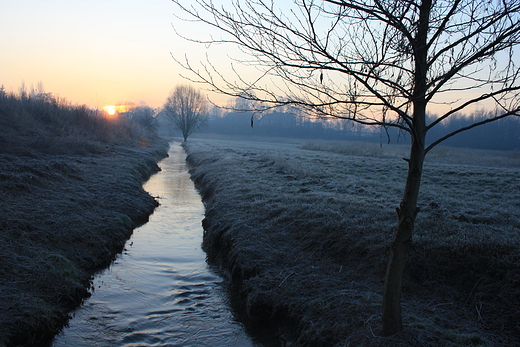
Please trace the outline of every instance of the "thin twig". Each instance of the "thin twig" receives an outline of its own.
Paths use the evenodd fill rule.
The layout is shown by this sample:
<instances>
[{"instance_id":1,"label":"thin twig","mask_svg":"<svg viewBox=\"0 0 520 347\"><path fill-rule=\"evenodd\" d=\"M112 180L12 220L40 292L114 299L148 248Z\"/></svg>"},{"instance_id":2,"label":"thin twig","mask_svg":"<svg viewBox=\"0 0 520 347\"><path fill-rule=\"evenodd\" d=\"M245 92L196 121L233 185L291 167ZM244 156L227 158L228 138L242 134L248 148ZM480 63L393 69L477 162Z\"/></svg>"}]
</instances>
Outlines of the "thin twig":
<instances>
[{"instance_id":1,"label":"thin twig","mask_svg":"<svg viewBox=\"0 0 520 347\"><path fill-rule=\"evenodd\" d=\"M279 287L281 287L284 282L292 275L295 273L293 272L290 273L290 274L286 276L278 286Z\"/></svg>"}]
</instances>

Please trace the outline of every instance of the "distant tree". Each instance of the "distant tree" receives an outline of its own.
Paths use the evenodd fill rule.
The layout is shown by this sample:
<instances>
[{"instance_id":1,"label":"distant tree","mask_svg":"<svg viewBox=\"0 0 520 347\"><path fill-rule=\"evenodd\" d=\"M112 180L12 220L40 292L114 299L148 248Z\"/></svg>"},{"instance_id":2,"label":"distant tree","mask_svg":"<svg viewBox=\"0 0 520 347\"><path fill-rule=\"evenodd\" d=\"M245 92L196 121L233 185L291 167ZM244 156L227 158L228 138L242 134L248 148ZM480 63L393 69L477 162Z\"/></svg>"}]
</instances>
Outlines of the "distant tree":
<instances>
[{"instance_id":1,"label":"distant tree","mask_svg":"<svg viewBox=\"0 0 520 347\"><path fill-rule=\"evenodd\" d=\"M520 41L520 2L516 0L303 0L280 2L272 0L234 0L224 5L207 0L196 0L187 4L181 0L173 0L190 18L208 24L212 29L208 39L190 38L206 45L228 43L238 45L248 56L241 61L234 57L233 66L236 76L225 75L210 62L202 63L203 69L195 68L187 58L179 63L194 74L196 82L205 82L214 91L255 101L259 107L269 108L291 104L312 115L347 119L362 124L398 129L409 134L411 145L403 198L397 210L398 220L386 274L382 304L383 331L386 336L402 331L401 305L400 301L403 275L418 211L417 205L425 155L436 145L463 131L510 116L520 116L518 48ZM454 130L439 138L426 142L428 131L455 114L474 109L480 104L488 104L492 110L486 118ZM437 118L428 122L426 111L429 104L444 104L447 110ZM256 66L257 75L246 76L236 70L239 62L246 66ZM222 33L220 37L215 35L216 29Z\"/></svg>"},{"instance_id":2,"label":"distant tree","mask_svg":"<svg viewBox=\"0 0 520 347\"><path fill-rule=\"evenodd\" d=\"M241 110L242 112L249 111L253 109L254 109L254 103L249 99L244 98L240 97L236 97L234 100L233 105L231 105L230 109L240 112Z\"/></svg>"},{"instance_id":3,"label":"distant tree","mask_svg":"<svg viewBox=\"0 0 520 347\"><path fill-rule=\"evenodd\" d=\"M207 102L201 93L192 87L187 85L179 85L171 93L164 105L164 109L167 116L183 134L184 141L187 141L188 137L199 128L207 122L208 114L208 107Z\"/></svg>"},{"instance_id":4,"label":"distant tree","mask_svg":"<svg viewBox=\"0 0 520 347\"><path fill-rule=\"evenodd\" d=\"M158 128L158 123L156 118L157 110L149 106L145 105L141 105L132 108L127 112L123 115L125 116L141 126L142 127L152 132L157 132Z\"/></svg>"}]
</instances>

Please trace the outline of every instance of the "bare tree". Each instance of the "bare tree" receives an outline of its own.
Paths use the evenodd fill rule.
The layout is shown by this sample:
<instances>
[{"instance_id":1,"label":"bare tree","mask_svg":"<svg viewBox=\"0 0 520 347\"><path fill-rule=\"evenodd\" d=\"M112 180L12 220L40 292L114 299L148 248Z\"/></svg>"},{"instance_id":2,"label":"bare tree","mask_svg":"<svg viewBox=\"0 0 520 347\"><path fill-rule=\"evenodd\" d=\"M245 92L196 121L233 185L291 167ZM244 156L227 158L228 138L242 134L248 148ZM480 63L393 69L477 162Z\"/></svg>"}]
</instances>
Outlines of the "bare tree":
<instances>
[{"instance_id":1,"label":"bare tree","mask_svg":"<svg viewBox=\"0 0 520 347\"><path fill-rule=\"evenodd\" d=\"M213 36L207 40L191 37L192 41L208 44L230 43L238 46L249 56L233 62L256 67L257 74L246 78L243 73L233 76L221 74L209 60L201 62L203 69L195 68L187 58L177 61L193 73L193 79L208 84L213 91L261 102L263 109L285 105L294 105L313 115L346 119L362 124L397 128L410 134L411 143L406 182L402 201L397 209L398 221L387 269L383 297L383 333L388 336L402 330L401 306L400 301L403 274L418 210L417 204L425 155L436 145L460 132L506 117L520 115L520 71L517 63L520 38L520 2L516 0L324 0L297 0L277 6L273 0L232 1L227 8L208 0L198 0L188 6L184 1L173 0L188 16L221 31L221 37ZM457 113L472 111L484 104L491 112L489 117L436 139L425 139L429 130ZM442 113L434 120L428 120L425 112L433 106L438 106Z\"/></svg>"},{"instance_id":2,"label":"bare tree","mask_svg":"<svg viewBox=\"0 0 520 347\"><path fill-rule=\"evenodd\" d=\"M124 116L130 119L145 129L153 133L157 133L158 129L158 123L156 117L158 110L144 104L138 105L131 107L128 111L124 113Z\"/></svg>"},{"instance_id":3,"label":"bare tree","mask_svg":"<svg viewBox=\"0 0 520 347\"><path fill-rule=\"evenodd\" d=\"M164 105L164 109L168 117L183 134L184 141L187 141L188 137L199 128L207 122L208 112L207 103L203 95L198 91L192 87L187 85L179 85L171 93Z\"/></svg>"}]
</instances>

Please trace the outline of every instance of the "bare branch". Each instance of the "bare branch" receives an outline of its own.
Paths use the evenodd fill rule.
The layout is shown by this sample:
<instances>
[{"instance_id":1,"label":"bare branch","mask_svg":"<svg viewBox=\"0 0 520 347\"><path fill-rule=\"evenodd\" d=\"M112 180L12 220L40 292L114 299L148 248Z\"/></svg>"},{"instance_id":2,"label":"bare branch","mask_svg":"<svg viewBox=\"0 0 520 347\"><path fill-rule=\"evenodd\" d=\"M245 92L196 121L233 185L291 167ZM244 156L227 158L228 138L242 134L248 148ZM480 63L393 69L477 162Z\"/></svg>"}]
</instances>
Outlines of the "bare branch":
<instances>
[{"instance_id":1,"label":"bare branch","mask_svg":"<svg viewBox=\"0 0 520 347\"><path fill-rule=\"evenodd\" d=\"M365 124L396 127L412 132L418 102L424 97L424 108L440 94L455 94L456 98L444 102L455 106L428 127L426 131L444 119L481 101L518 100L518 77L520 73L511 57L502 70L488 68L499 53L516 46L519 42L518 5L516 1L505 1L489 5L469 0L435 1L427 12L422 11L421 6L430 6L428 2L421 4L412 0L374 0L370 1L328 0L321 2L310 0L299 0L281 5L269 0L233 1L226 7L219 7L209 0L198 0L188 6L174 0L177 5L193 19L219 30L221 36L217 38L212 34L209 39L191 38L191 41L208 45L217 44L231 44L239 46L249 59L230 57L230 61L256 69L256 75L244 76L230 63L234 76L222 73L207 59L199 72L187 60L181 65L194 74L194 81L208 85L213 91L234 97L241 97L254 101L259 112L282 106L297 106L309 114L346 119ZM483 90L479 96L463 100L456 91ZM428 13L424 26L420 28L420 13ZM427 62L418 64L419 58L425 56ZM418 94L418 83L425 83L421 90ZM511 108L506 104L497 103L503 108ZM500 84L500 89L487 90ZM484 77L484 70L490 73Z\"/></svg>"}]
</instances>

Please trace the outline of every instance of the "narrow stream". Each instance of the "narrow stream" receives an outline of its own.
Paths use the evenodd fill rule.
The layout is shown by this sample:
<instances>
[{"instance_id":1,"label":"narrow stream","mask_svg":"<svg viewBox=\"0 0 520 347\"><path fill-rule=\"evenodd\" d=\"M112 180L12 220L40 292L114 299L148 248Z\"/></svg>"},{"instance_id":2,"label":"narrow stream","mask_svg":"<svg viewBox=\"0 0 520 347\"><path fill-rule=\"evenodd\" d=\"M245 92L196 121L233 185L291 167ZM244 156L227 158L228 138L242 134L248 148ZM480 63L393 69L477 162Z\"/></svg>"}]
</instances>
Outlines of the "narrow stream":
<instances>
[{"instance_id":1,"label":"narrow stream","mask_svg":"<svg viewBox=\"0 0 520 347\"><path fill-rule=\"evenodd\" d=\"M221 284L222 279L210 269L205 261L205 254L201 249L202 228L201 223L204 213L204 207L187 171L183 149L177 144L172 144L169 156L160 163L162 171L151 178L144 187L152 196L159 196L161 205L150 218L149 222L136 230L126 245L125 250L110 267L94 278L94 294L74 314L69 327L55 338L52 347L115 346L262 346L247 334L243 326L236 321L226 301L226 297Z\"/></svg>"}]
</instances>

